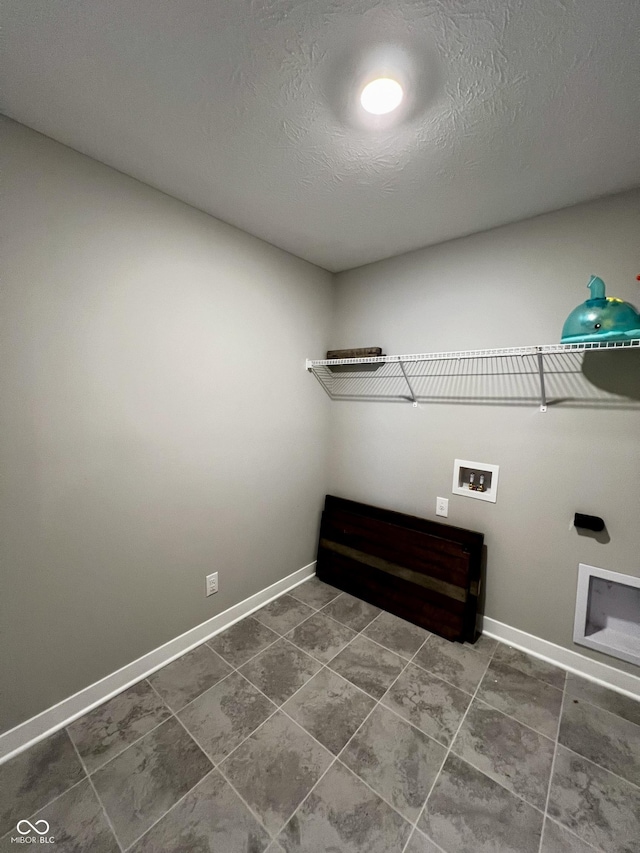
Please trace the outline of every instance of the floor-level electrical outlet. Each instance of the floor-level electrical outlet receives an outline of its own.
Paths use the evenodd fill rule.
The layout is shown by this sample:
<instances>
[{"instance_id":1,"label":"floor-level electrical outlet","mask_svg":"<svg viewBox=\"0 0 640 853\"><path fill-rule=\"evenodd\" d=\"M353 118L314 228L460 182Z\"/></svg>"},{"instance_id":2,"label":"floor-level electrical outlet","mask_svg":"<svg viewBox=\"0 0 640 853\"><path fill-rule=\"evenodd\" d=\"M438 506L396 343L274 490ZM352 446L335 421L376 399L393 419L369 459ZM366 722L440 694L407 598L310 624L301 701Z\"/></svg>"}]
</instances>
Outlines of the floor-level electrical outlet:
<instances>
[{"instance_id":1,"label":"floor-level electrical outlet","mask_svg":"<svg viewBox=\"0 0 640 853\"><path fill-rule=\"evenodd\" d=\"M448 517L448 508L449 500L445 498L441 497L437 497L436 502L436 516Z\"/></svg>"},{"instance_id":2,"label":"floor-level electrical outlet","mask_svg":"<svg viewBox=\"0 0 640 853\"><path fill-rule=\"evenodd\" d=\"M206 577L206 595L209 596L213 594L218 592L218 573L214 572Z\"/></svg>"}]
</instances>

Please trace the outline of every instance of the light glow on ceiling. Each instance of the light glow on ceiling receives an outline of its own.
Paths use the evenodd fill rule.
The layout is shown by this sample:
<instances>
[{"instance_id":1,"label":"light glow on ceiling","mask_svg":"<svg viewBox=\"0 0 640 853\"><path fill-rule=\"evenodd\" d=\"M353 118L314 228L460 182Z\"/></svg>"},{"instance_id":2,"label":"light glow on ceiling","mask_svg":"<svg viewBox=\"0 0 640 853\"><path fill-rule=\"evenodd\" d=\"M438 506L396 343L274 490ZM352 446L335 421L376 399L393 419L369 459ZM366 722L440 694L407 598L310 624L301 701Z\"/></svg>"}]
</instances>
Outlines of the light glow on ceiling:
<instances>
[{"instance_id":1,"label":"light glow on ceiling","mask_svg":"<svg viewBox=\"0 0 640 853\"><path fill-rule=\"evenodd\" d=\"M395 80L391 78L378 78L368 83L364 88L361 94L360 101L363 108L368 112L374 115L383 115L393 111L401 104L403 97L403 90L400 84Z\"/></svg>"}]
</instances>

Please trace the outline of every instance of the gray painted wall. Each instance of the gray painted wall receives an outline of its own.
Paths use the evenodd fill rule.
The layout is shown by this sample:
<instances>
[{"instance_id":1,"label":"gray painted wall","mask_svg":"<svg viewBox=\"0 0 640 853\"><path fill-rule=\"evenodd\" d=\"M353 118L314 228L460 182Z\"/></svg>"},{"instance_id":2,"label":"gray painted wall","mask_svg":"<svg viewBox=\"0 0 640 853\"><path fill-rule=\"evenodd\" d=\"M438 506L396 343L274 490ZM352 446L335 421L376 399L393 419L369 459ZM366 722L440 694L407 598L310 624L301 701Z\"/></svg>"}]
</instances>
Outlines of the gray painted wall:
<instances>
[{"instance_id":1,"label":"gray painted wall","mask_svg":"<svg viewBox=\"0 0 640 853\"><path fill-rule=\"evenodd\" d=\"M581 561L640 575L638 411L552 409L544 416L531 407L331 403L303 368L305 356L321 356L328 346L382 345L390 353L557 341L564 316L583 298L589 273L602 274L611 293L638 303L640 193L625 194L340 274L332 329L332 276L6 119L0 119L3 214L0 230L3 271L0 383L3 448L0 631L1 730L9 728L313 560L321 501L325 490L433 518L436 495L450 497L449 522L485 531L488 550L487 615L570 648L577 562ZM501 464L499 504L487 504L449 495L454 456ZM607 545L578 535L568 524L575 509L604 515L612 539ZM220 593L204 598L204 574L220 571ZM580 648L580 652L632 671L632 667ZM613 366L628 387L630 365Z\"/></svg>"},{"instance_id":2,"label":"gray painted wall","mask_svg":"<svg viewBox=\"0 0 640 853\"><path fill-rule=\"evenodd\" d=\"M304 358L326 349L332 301L331 275L4 118L1 123L3 218L0 233L3 269L1 378L2 422L2 566L0 683L3 687L1 730L7 729L312 561L325 482L329 402L304 369ZM220 572L220 593L204 598L204 574Z\"/></svg>"},{"instance_id":3,"label":"gray painted wall","mask_svg":"<svg viewBox=\"0 0 640 853\"><path fill-rule=\"evenodd\" d=\"M577 566L581 562L640 576L640 411L552 408L544 415L534 406L428 405L334 402L332 412L331 490L339 495L435 519L436 496L449 497L449 523L485 532L488 556L485 614L497 620L636 674L639 669L572 644ZM640 305L640 285L634 279L640 271L640 191L608 198L353 270L337 276L336 318L331 337L331 347L382 346L388 354L527 345L558 342L563 322L572 308L589 296L585 287L591 272L603 276L610 293ZM455 457L501 465L498 503L493 505L450 494ZM640 352L605 354L597 356L603 384L621 384L640 399ZM604 516L611 537L608 545L578 534L570 525L575 510Z\"/></svg>"}]
</instances>

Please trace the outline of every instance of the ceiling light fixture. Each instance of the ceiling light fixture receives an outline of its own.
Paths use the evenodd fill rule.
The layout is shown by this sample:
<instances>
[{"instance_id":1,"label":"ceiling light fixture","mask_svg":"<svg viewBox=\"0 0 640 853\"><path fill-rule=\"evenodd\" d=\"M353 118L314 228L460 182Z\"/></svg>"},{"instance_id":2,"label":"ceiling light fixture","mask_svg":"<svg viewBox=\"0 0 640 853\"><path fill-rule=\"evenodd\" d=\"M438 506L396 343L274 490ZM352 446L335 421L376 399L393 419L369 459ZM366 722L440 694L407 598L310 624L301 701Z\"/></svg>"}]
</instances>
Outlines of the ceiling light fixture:
<instances>
[{"instance_id":1,"label":"ceiling light fixture","mask_svg":"<svg viewBox=\"0 0 640 853\"><path fill-rule=\"evenodd\" d=\"M368 112L375 115L383 115L391 112L399 106L403 98L403 90L399 83L395 80L390 78L378 78L367 84L362 91L360 99L362 107Z\"/></svg>"}]
</instances>

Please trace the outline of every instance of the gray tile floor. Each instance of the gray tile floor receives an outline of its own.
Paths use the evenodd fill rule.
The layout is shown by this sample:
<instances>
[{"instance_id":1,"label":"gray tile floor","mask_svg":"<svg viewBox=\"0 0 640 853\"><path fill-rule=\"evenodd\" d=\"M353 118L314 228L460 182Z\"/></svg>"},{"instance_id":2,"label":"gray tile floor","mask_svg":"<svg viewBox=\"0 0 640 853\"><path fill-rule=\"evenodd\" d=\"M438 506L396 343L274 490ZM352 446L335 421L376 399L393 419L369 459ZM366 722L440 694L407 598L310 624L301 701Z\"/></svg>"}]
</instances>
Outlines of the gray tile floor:
<instances>
[{"instance_id":1,"label":"gray tile floor","mask_svg":"<svg viewBox=\"0 0 640 853\"><path fill-rule=\"evenodd\" d=\"M47 820L54 843L38 843L38 849L98 853L404 853L638 853L640 849L640 704L484 637L472 647L451 643L312 579L0 767L0 853L16 848L16 822L27 819L40 829Z\"/></svg>"}]
</instances>

